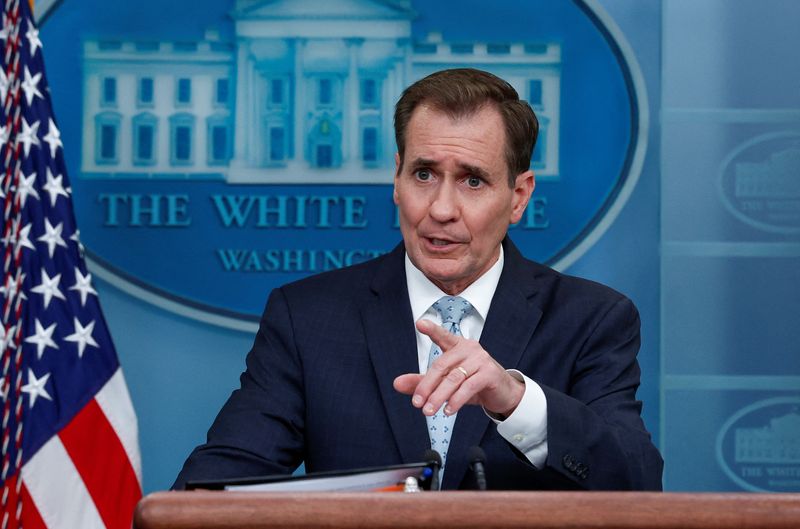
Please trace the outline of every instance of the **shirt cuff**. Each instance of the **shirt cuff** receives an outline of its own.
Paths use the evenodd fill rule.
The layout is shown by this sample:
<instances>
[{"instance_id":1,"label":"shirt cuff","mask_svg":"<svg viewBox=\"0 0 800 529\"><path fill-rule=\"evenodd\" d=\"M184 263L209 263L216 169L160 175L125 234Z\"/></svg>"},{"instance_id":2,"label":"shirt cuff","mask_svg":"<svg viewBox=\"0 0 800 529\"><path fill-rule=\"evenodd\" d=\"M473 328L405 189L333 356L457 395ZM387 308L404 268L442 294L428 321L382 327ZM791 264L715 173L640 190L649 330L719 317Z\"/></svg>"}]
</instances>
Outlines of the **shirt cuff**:
<instances>
[{"instance_id":1,"label":"shirt cuff","mask_svg":"<svg viewBox=\"0 0 800 529\"><path fill-rule=\"evenodd\" d=\"M547 436L547 402L544 392L537 383L517 370L511 369L506 371L515 378L525 384L525 391L520 402L514 411L502 421L497 415L485 411L490 418L497 426L498 433L507 441L524 455L537 468L543 467L548 455Z\"/></svg>"}]
</instances>

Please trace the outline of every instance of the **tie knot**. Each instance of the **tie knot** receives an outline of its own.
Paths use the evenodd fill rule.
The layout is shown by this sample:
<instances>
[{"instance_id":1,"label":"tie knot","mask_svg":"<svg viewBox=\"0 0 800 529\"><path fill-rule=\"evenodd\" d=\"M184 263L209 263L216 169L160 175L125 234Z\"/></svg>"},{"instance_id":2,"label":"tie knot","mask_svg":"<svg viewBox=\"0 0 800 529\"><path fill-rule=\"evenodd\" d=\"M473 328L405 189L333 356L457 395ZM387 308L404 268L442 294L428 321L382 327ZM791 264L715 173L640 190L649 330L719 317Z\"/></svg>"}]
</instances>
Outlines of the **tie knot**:
<instances>
[{"instance_id":1,"label":"tie knot","mask_svg":"<svg viewBox=\"0 0 800 529\"><path fill-rule=\"evenodd\" d=\"M440 315L442 319L442 325L459 325L464 317L472 308L471 304L463 298L458 296L445 296L433 303L433 307Z\"/></svg>"}]
</instances>

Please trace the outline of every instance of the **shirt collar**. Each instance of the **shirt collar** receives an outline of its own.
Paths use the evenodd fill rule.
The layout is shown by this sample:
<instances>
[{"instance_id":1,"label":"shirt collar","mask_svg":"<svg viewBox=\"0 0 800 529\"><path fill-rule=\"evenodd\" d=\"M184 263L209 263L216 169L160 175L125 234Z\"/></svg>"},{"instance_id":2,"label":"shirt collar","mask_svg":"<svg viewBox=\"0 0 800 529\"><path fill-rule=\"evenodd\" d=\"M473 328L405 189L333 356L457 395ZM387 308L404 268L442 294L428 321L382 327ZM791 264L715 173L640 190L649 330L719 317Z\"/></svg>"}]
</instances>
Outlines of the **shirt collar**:
<instances>
[{"instance_id":1,"label":"shirt collar","mask_svg":"<svg viewBox=\"0 0 800 529\"><path fill-rule=\"evenodd\" d=\"M423 274L420 270L415 267L406 253L405 258L405 266L407 285L412 313L414 321L419 320L432 305L436 301L447 294L442 291ZM487 315L502 272L504 261L504 252L501 244L498 260L492 267L458 295L467 300L484 321Z\"/></svg>"}]
</instances>

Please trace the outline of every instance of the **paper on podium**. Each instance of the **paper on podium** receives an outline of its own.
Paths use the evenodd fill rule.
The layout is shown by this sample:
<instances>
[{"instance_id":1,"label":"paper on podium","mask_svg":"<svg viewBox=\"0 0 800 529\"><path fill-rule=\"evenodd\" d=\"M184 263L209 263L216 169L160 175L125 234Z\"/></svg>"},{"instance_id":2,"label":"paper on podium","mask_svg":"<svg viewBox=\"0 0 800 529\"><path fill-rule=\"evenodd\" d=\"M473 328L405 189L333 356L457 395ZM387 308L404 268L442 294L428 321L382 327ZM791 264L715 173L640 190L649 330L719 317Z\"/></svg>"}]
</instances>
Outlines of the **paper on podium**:
<instances>
[{"instance_id":1,"label":"paper on podium","mask_svg":"<svg viewBox=\"0 0 800 529\"><path fill-rule=\"evenodd\" d=\"M328 472L302 475L298 476L269 476L257 478L246 478L235 480L224 480L187 483L187 490L196 489L207 489L237 491L308 492L365 492L392 487L403 482L409 477L420 479L427 466L425 462L398 466L362 469L340 472Z\"/></svg>"}]
</instances>

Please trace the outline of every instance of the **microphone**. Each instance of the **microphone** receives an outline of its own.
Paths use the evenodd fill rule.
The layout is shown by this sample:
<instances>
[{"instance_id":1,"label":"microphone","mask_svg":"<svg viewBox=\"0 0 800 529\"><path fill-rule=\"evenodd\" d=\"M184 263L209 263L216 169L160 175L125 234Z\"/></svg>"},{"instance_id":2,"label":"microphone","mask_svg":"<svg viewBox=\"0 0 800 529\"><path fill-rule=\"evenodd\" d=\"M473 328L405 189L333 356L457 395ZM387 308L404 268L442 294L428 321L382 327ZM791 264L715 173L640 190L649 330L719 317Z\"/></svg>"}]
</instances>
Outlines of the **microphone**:
<instances>
[{"instance_id":1,"label":"microphone","mask_svg":"<svg viewBox=\"0 0 800 529\"><path fill-rule=\"evenodd\" d=\"M439 483L440 470L442 466L442 460L440 455L437 451L430 449L425 451L423 458L425 462L429 465L433 471L430 480L430 490L433 491L440 490L440 481Z\"/></svg>"},{"instance_id":2,"label":"microphone","mask_svg":"<svg viewBox=\"0 0 800 529\"><path fill-rule=\"evenodd\" d=\"M475 477L477 488L477 490L483 491L487 490L487 486L485 470L486 455L483 449L478 446L472 446L468 452L468 458L470 467Z\"/></svg>"}]
</instances>

